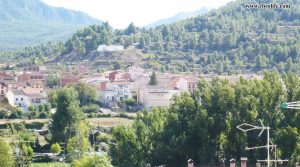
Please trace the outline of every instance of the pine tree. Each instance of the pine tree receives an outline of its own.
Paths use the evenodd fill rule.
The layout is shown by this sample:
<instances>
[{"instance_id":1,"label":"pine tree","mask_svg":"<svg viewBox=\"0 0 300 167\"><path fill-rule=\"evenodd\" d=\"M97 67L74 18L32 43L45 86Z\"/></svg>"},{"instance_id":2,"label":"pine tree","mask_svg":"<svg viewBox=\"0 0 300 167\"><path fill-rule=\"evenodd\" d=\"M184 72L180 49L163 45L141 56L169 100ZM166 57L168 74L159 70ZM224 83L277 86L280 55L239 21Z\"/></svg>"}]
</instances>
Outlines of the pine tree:
<instances>
[{"instance_id":1,"label":"pine tree","mask_svg":"<svg viewBox=\"0 0 300 167\"><path fill-rule=\"evenodd\" d=\"M157 77L155 72L153 72L150 79L149 85L157 85L158 84Z\"/></svg>"}]
</instances>

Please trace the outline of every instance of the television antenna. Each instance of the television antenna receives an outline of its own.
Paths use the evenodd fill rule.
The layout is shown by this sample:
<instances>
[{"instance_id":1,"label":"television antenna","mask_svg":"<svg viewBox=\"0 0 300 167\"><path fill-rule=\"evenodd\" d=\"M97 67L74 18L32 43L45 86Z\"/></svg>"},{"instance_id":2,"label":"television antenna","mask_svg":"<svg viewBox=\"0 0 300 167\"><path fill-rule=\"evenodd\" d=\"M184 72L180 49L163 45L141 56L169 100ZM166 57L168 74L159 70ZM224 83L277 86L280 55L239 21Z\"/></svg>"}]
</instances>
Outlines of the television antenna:
<instances>
[{"instance_id":1,"label":"television antenna","mask_svg":"<svg viewBox=\"0 0 300 167\"><path fill-rule=\"evenodd\" d=\"M267 150L267 159L265 160L256 160L259 162L267 162L267 167L270 167L271 162L275 162L275 166L277 166L277 163L281 163L286 162L289 160L285 160L277 159L276 154L277 149L277 145L274 145L272 141L270 139L270 127L263 124L261 120L259 120L261 125L259 126L249 124L245 123L238 125L237 128L242 131L246 133L249 131L256 130L260 130L260 132L258 136L260 137L265 130L267 131L267 144L264 146L250 147L246 147L246 150L253 150L257 149L266 148ZM275 158L274 160L270 159L270 152L273 151L274 147L275 149Z\"/></svg>"}]
</instances>

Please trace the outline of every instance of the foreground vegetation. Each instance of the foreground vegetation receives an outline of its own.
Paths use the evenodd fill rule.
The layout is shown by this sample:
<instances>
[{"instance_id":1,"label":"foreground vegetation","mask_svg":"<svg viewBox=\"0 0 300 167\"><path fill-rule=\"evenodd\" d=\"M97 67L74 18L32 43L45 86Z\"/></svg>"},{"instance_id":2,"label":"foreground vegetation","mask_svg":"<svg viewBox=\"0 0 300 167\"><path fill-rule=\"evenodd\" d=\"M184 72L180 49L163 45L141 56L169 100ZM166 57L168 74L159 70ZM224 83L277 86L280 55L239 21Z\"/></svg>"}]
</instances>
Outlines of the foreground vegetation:
<instances>
[{"instance_id":1,"label":"foreground vegetation","mask_svg":"<svg viewBox=\"0 0 300 167\"><path fill-rule=\"evenodd\" d=\"M248 157L249 163L255 165L257 159L262 159L266 158L266 150L248 151L244 150L248 146L252 146L265 145L266 132L259 138L257 132L245 134L238 130L236 126L243 123L259 124L259 118L266 125L271 126L271 139L277 146L277 157L284 159L289 159L289 165L291 166L300 161L299 157L300 153L300 127L298 122L299 118L299 111L291 110L281 110L278 105L287 101L296 101L300 99L300 80L295 74L287 74L280 77L276 72L265 73L263 80L246 80L242 78L235 84L230 84L229 81L216 78L210 82L202 81L198 84L198 90L193 94L187 93L175 98L172 106L168 109L156 109L152 112L140 112L134 122L133 128L121 126L115 127L111 130L111 137L110 144L110 152L113 160L113 164L117 166L144 166L149 163L153 165L164 165L176 167L185 166L188 159L193 159L195 163L208 164L215 166L220 162L217 152L224 151L227 160L234 158L238 160L242 157ZM276 153L272 152L272 156Z\"/></svg>"},{"instance_id":2,"label":"foreground vegetation","mask_svg":"<svg viewBox=\"0 0 300 167\"><path fill-rule=\"evenodd\" d=\"M152 111L143 111L139 112L131 125L120 125L112 127L95 127L98 123L97 118L87 119L81 109L82 105L78 93L74 87L65 87L57 90L54 102L57 108L56 114L52 115L49 124L49 131L45 136L46 144L35 143L37 134L27 129L40 129L44 123L35 123L31 125L17 124L8 124L6 129L2 130L3 137L0 141L2 151L0 157L10 166L28 163L32 160L34 152L44 149L51 151L55 155L62 155L66 152L65 160L69 164L75 166L119 166L142 167L149 163L153 165L165 165L175 167L185 166L188 159L193 159L196 164L208 164L216 167L221 157L216 153L224 151L226 160L233 158L238 160L242 157L248 157L250 164L255 164L257 159L264 159L266 155L266 150L250 151L244 150L248 146L256 146L265 144L266 133L258 137L259 132L255 132L246 134L239 131L236 126L242 123L260 124L258 120L271 127L271 139L277 146L277 152L271 152L272 156L276 155L282 159L289 159L287 166L293 166L300 161L300 140L299 111L279 108L280 103L300 100L300 80L295 74L291 73L280 75L276 72L269 72L264 74L264 78L260 80L256 79L248 80L241 78L237 83L233 84L226 80L215 78L210 82L202 80L198 83L198 88L193 94L187 93L174 97L172 105L167 109L159 108ZM16 147L20 148L23 156L16 156L11 150ZM123 123L120 118L116 118L119 123ZM111 118L100 118L99 124L102 120ZM9 142L16 141L16 143Z\"/></svg>"}]
</instances>

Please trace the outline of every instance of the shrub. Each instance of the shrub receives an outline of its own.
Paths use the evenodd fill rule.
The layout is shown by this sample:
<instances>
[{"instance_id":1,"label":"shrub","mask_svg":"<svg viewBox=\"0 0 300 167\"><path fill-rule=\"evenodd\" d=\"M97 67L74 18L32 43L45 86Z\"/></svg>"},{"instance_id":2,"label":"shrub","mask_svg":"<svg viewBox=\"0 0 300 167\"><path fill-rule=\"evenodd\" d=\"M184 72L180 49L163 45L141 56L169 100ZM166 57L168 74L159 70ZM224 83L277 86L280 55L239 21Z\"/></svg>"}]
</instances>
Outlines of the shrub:
<instances>
[{"instance_id":1,"label":"shrub","mask_svg":"<svg viewBox=\"0 0 300 167\"><path fill-rule=\"evenodd\" d=\"M23 115L22 111L18 108L14 108L11 113L9 117L9 119L13 119L22 118L23 116Z\"/></svg>"},{"instance_id":2,"label":"shrub","mask_svg":"<svg viewBox=\"0 0 300 167\"><path fill-rule=\"evenodd\" d=\"M100 107L97 105L93 104L91 105L86 105L82 107L82 111L85 113L96 113L100 111Z\"/></svg>"},{"instance_id":3,"label":"shrub","mask_svg":"<svg viewBox=\"0 0 300 167\"><path fill-rule=\"evenodd\" d=\"M59 144L57 143L51 145L51 149L50 149L52 153L57 154L59 154L61 152L61 148Z\"/></svg>"},{"instance_id":4,"label":"shrub","mask_svg":"<svg viewBox=\"0 0 300 167\"><path fill-rule=\"evenodd\" d=\"M127 106L132 106L136 105L136 101L133 99L128 99L124 100L124 101Z\"/></svg>"},{"instance_id":5,"label":"shrub","mask_svg":"<svg viewBox=\"0 0 300 167\"><path fill-rule=\"evenodd\" d=\"M3 119L8 118L9 115L9 111L8 111L4 109L0 109L0 119Z\"/></svg>"}]
</instances>

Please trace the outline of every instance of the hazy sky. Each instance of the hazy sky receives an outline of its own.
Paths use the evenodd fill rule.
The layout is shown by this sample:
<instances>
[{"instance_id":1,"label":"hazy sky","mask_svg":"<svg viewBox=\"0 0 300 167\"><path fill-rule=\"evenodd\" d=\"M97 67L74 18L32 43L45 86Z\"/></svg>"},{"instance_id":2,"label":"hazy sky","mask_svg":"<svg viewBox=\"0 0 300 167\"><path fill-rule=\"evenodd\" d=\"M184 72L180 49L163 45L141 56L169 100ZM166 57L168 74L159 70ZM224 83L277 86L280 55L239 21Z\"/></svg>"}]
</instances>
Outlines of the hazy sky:
<instances>
[{"instance_id":1,"label":"hazy sky","mask_svg":"<svg viewBox=\"0 0 300 167\"><path fill-rule=\"evenodd\" d=\"M185 11L191 11L199 9L202 7L217 8L233 0L41 0L49 5L54 6L67 8L82 11L86 13L95 18L107 21L115 28L126 28L132 21L137 26L144 26L160 19L170 17L178 13Z\"/></svg>"}]
</instances>

